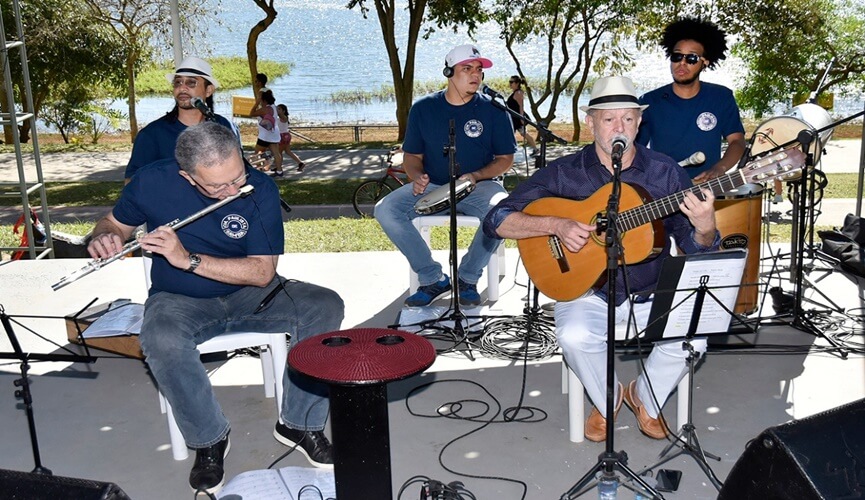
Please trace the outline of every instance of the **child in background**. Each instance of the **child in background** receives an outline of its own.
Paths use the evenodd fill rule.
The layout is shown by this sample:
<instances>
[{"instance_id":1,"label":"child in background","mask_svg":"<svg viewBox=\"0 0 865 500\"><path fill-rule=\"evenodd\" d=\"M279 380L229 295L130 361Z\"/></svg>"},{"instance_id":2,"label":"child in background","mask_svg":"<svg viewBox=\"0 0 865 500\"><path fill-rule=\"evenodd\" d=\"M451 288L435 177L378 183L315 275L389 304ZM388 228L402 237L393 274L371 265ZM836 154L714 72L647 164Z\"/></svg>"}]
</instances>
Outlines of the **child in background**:
<instances>
[{"instance_id":1,"label":"child in background","mask_svg":"<svg viewBox=\"0 0 865 500\"><path fill-rule=\"evenodd\" d=\"M279 146L281 152L286 154L293 158L298 163L297 172L303 172L305 165L296 154L292 152L290 146L292 138L289 127L290 123L286 104L277 104L277 118L276 123L280 133L280 141Z\"/></svg>"}]
</instances>

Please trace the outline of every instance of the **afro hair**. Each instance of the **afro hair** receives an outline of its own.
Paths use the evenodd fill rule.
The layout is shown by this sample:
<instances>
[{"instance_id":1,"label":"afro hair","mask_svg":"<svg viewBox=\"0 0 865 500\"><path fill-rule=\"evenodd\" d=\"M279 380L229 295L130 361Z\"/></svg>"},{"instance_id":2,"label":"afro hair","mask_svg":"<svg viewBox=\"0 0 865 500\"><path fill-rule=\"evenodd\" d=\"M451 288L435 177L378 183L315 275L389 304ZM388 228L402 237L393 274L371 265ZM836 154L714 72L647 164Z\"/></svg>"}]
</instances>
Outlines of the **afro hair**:
<instances>
[{"instance_id":1,"label":"afro hair","mask_svg":"<svg viewBox=\"0 0 865 500\"><path fill-rule=\"evenodd\" d=\"M665 50L668 57L672 54L676 44L683 40L693 40L701 44L704 48L703 56L708 62L708 68L713 70L717 62L726 58L725 53L727 49L725 34L718 26L711 22L692 18L683 18L667 26L664 31L660 44Z\"/></svg>"}]
</instances>

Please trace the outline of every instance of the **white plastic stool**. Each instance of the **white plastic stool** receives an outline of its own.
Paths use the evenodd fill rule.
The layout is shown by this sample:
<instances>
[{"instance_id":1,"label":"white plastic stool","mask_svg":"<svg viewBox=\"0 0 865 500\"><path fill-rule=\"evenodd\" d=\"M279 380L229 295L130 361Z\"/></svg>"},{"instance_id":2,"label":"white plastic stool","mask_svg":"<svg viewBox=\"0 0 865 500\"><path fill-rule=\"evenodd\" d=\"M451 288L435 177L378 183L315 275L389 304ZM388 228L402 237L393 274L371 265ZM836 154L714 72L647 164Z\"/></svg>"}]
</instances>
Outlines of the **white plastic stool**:
<instances>
[{"instance_id":1,"label":"white plastic stool","mask_svg":"<svg viewBox=\"0 0 865 500\"><path fill-rule=\"evenodd\" d=\"M584 441L585 410L584 405L584 387L574 371L570 369L562 357L562 394L568 393L568 424L570 441L577 443ZM678 393L677 404L677 419L676 424L678 430L687 420L689 374L686 373L677 386Z\"/></svg>"},{"instance_id":2,"label":"white plastic stool","mask_svg":"<svg viewBox=\"0 0 865 500\"><path fill-rule=\"evenodd\" d=\"M197 346L197 350L202 354L256 347L261 347L260 356L262 367L265 394L266 398L275 398L278 417L281 411L283 388L283 379L287 358L287 332L271 333L249 332L234 332L217 336ZM188 450L185 441L176 422L170 405L159 390L158 394L161 412L167 415L172 455L175 460L185 460L188 456ZM150 288L150 270L152 263L152 258L145 256L143 260L147 287Z\"/></svg>"},{"instance_id":3,"label":"white plastic stool","mask_svg":"<svg viewBox=\"0 0 865 500\"><path fill-rule=\"evenodd\" d=\"M487 288L488 301L497 301L499 297L499 279L505 275L505 260L504 245L500 244L488 263L486 271L488 281ZM430 246L431 228L437 226L450 226L450 215L431 215L418 217L413 220L414 225L427 245ZM480 230L481 221L473 216L463 215L457 215L457 227L476 227ZM410 290L409 294L413 294L419 286L417 275L413 270L409 269L410 275Z\"/></svg>"}]
</instances>

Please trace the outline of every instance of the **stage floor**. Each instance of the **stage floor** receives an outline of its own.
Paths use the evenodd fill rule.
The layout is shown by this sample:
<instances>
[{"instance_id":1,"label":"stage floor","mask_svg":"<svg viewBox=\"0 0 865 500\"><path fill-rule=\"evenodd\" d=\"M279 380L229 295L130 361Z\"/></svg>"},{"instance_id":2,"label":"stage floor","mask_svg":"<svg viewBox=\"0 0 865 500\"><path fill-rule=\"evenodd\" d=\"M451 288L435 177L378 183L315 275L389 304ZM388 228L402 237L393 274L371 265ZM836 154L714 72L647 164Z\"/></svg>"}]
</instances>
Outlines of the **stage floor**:
<instances>
[{"instance_id":1,"label":"stage floor","mask_svg":"<svg viewBox=\"0 0 865 500\"><path fill-rule=\"evenodd\" d=\"M417 474L447 483L460 480L479 499L559 498L595 464L605 444L568 441L567 399L561 390L561 357L531 361L490 359L475 350L473 360L461 352L439 356L434 366L423 374L389 385L392 479L394 496L405 482ZM33 406L42 464L58 475L114 482L134 499L176 499L193 497L187 479L195 454L181 463L172 459L165 416L160 413L156 391L143 362L94 351L103 356L94 365L53 362L34 362L31 369ZM827 347L827 340L783 324L763 327L756 336L747 336L757 347L713 350L698 365L694 387L694 422L704 449L722 458L709 464L723 482L748 442L766 428L811 415L865 397L865 364L862 356L852 353L846 358L810 346ZM0 304L12 320L15 335L26 352L61 353L57 345L68 346L63 316L74 313L96 298L101 303L124 297L143 303L145 292L141 260L129 257L55 292L49 286L87 263L83 260L20 261L0 266ZM290 254L279 259L280 274L334 288L344 297L347 308L343 328L383 327L397 322L408 287L408 266L397 252ZM207 363L219 400L232 425L232 449L226 460L227 479L246 471L266 468L287 449L271 437L276 415L273 400L264 398L258 359L246 357ZM0 469L31 471L34 464L26 414L14 393L13 381L19 377L17 361L4 360L0 366ZM848 310L863 306L863 282L839 272L825 272L819 263L806 273L805 310L816 310L831 301ZM633 471L652 464L667 443L641 436L632 413L623 408L616 423L615 450L626 450ZM499 301L481 311L487 315L522 315L526 279L515 250L508 250ZM718 493L692 458L684 454L664 466L684 473L678 492L663 494L667 498L715 498ZM433 417L438 407L464 400L464 413L477 416L471 421ZM638 357L621 352L617 357L619 378L626 383L638 373ZM520 404L533 410L527 421L503 421L502 410ZM792 287L786 275L766 276L773 262L763 261L764 275L772 286ZM279 462L276 467L309 466L296 452ZM668 420L675 424L676 393L666 404ZM8 335L0 335L0 352L11 352ZM418 498L419 485L409 487L401 498ZM765 316L772 314L771 300L766 299ZM861 345L861 334L850 339ZM596 498L594 490L582 498Z\"/></svg>"}]
</instances>

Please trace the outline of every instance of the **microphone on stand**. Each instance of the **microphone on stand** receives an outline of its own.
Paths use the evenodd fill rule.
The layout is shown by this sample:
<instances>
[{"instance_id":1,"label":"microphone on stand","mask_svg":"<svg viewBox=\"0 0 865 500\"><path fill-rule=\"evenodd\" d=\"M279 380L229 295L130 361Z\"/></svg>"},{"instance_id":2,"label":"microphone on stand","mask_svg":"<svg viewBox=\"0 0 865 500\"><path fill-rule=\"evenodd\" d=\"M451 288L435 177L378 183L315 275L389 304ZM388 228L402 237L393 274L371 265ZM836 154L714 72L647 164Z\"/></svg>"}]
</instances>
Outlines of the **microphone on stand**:
<instances>
[{"instance_id":1,"label":"microphone on stand","mask_svg":"<svg viewBox=\"0 0 865 500\"><path fill-rule=\"evenodd\" d=\"M619 136L614 138L612 144L611 157L614 162L621 162L623 152L627 149L628 145L627 138Z\"/></svg>"},{"instance_id":2,"label":"microphone on stand","mask_svg":"<svg viewBox=\"0 0 865 500\"><path fill-rule=\"evenodd\" d=\"M480 87L482 93L494 99L500 99L505 100L502 94L499 93L487 85L482 83Z\"/></svg>"},{"instance_id":3,"label":"microphone on stand","mask_svg":"<svg viewBox=\"0 0 865 500\"><path fill-rule=\"evenodd\" d=\"M705 162L705 154L701 151L699 151L694 153L687 158L679 162L679 166L686 167L692 165L696 165Z\"/></svg>"},{"instance_id":4,"label":"microphone on stand","mask_svg":"<svg viewBox=\"0 0 865 500\"><path fill-rule=\"evenodd\" d=\"M211 109L207 105L201 98L197 97L193 97L191 100L192 105L197 109L205 116L207 120L215 121L215 116Z\"/></svg>"}]
</instances>

